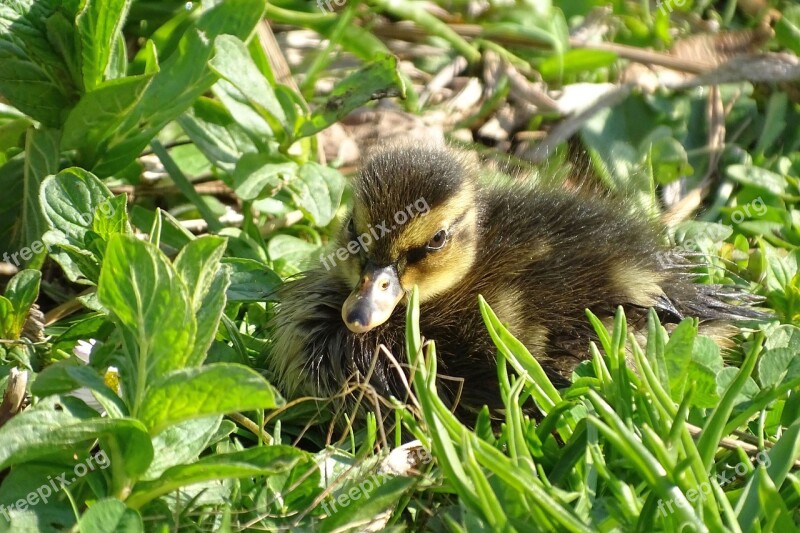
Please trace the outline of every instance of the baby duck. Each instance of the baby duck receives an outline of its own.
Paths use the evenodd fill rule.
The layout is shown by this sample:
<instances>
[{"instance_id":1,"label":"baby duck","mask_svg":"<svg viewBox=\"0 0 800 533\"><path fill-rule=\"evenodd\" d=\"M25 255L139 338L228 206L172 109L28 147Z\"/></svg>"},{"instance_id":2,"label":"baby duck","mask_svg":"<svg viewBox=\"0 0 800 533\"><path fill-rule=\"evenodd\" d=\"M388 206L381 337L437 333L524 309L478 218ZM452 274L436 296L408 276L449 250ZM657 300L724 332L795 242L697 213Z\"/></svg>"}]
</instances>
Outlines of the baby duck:
<instances>
[{"instance_id":1,"label":"baby duck","mask_svg":"<svg viewBox=\"0 0 800 533\"><path fill-rule=\"evenodd\" d=\"M507 327L539 361L557 385L565 385L576 364L589 357L588 342L594 336L584 310L588 308L600 317L611 317L619 304L633 317L649 308L655 307L665 322L675 322L687 315L706 320L736 318L739 309L716 298L711 287L693 284L679 258L661 245L663 230L655 223L633 215L624 203L608 198L588 198L565 191L529 185L484 184L472 159L447 147L408 145L383 149L369 157L353 185L354 204L336 244L336 252L323 255L320 265L282 287L269 361L278 385L289 395L332 396L369 375L369 384L382 396L406 397L406 388L395 364L377 349L382 343L407 372L405 349L405 303L415 284L419 290L421 334L436 341L441 395L445 401L458 402L460 410L474 411L486 404L492 409L501 407L493 345L479 312L478 295L482 295Z\"/></svg>"}]
</instances>

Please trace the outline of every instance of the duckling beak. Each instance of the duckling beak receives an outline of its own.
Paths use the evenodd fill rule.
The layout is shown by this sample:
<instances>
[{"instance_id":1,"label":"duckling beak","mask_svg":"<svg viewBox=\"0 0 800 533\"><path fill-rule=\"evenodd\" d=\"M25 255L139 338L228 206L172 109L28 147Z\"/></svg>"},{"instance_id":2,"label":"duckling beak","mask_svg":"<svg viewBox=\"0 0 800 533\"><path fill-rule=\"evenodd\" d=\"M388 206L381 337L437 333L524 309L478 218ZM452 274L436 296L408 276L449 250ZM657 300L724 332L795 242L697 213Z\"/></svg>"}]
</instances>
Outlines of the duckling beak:
<instances>
[{"instance_id":1,"label":"duckling beak","mask_svg":"<svg viewBox=\"0 0 800 533\"><path fill-rule=\"evenodd\" d=\"M395 266L377 267L373 265L367 264L358 285L344 302L342 309L342 318L349 329L355 333L365 333L387 321L404 294Z\"/></svg>"}]
</instances>

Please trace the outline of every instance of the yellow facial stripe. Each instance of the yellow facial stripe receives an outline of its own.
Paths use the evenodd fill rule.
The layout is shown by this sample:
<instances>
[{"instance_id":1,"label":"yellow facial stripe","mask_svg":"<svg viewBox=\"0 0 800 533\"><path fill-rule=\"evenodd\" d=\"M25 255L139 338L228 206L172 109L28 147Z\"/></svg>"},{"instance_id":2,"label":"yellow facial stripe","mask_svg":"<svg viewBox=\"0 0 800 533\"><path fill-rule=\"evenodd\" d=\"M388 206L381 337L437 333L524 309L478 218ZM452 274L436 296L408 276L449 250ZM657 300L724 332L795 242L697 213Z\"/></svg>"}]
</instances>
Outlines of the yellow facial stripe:
<instances>
[{"instance_id":1,"label":"yellow facial stripe","mask_svg":"<svg viewBox=\"0 0 800 533\"><path fill-rule=\"evenodd\" d=\"M397 227L396 233L393 237L391 251L393 257L400 257L410 249L424 246L439 230L449 228L451 224L470 210L474 210L474 192L470 187L465 187L456 195L443 204L431 209L427 214L417 213L404 224Z\"/></svg>"}]
</instances>

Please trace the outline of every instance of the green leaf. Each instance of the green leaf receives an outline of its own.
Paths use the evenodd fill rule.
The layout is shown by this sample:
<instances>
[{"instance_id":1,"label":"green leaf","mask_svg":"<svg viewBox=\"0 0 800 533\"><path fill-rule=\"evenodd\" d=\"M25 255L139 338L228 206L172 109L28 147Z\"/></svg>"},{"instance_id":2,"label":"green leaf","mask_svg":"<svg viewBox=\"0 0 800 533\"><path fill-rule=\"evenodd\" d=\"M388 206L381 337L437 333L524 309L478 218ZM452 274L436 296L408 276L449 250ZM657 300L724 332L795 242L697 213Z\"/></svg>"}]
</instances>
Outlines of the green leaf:
<instances>
[{"instance_id":1,"label":"green leaf","mask_svg":"<svg viewBox=\"0 0 800 533\"><path fill-rule=\"evenodd\" d=\"M112 235L121 234L132 234L132 230L128 221L127 210L127 194L121 194L105 201L96 207L93 214L92 225L92 230L106 242Z\"/></svg>"},{"instance_id":2,"label":"green leaf","mask_svg":"<svg viewBox=\"0 0 800 533\"><path fill-rule=\"evenodd\" d=\"M20 214L25 197L24 192L24 154L20 154L0 167L0 189L6 192L0 196L0 250L18 250L22 244L24 228L22 227ZM23 264L18 255L9 254L9 258L2 261L11 261L18 267Z\"/></svg>"},{"instance_id":3,"label":"green leaf","mask_svg":"<svg viewBox=\"0 0 800 533\"><path fill-rule=\"evenodd\" d=\"M203 367L178 370L151 384L148 388L145 399L138 417L155 433L172 424L195 418L216 414L224 414L255 409L273 409L284 402L275 389L259 374L245 366L228 363L219 363Z\"/></svg>"},{"instance_id":4,"label":"green leaf","mask_svg":"<svg viewBox=\"0 0 800 533\"><path fill-rule=\"evenodd\" d=\"M178 122L195 145L210 162L228 172L232 172L238 160L246 153L253 153L259 150L254 141L250 139L237 120L217 101L202 97L196 100L192 108L178 118Z\"/></svg>"},{"instance_id":5,"label":"green leaf","mask_svg":"<svg viewBox=\"0 0 800 533\"><path fill-rule=\"evenodd\" d=\"M197 319L197 334L192 352L187 361L187 366L195 366L201 364L215 336L226 302L225 296L230 280L228 272L221 268L220 261L225 250L226 241L223 237L203 236L192 241L182 249L175 261L175 267L187 286L191 288L190 301Z\"/></svg>"},{"instance_id":6,"label":"green leaf","mask_svg":"<svg viewBox=\"0 0 800 533\"><path fill-rule=\"evenodd\" d=\"M225 251L226 245L226 239L221 237L206 235L189 242L180 252L174 262L175 268L191 291L189 295L194 311L200 310L204 299L209 290L216 275L220 268L220 261Z\"/></svg>"},{"instance_id":7,"label":"green leaf","mask_svg":"<svg viewBox=\"0 0 800 533\"><path fill-rule=\"evenodd\" d=\"M129 508L122 502L116 499L104 499L94 503L80 518L78 524L78 530L83 533L106 531L143 532L144 528L142 518L138 512Z\"/></svg>"},{"instance_id":8,"label":"green leaf","mask_svg":"<svg viewBox=\"0 0 800 533\"><path fill-rule=\"evenodd\" d=\"M99 438L103 439L111 448L105 449L112 458L112 468L119 468L130 476L136 476L144 472L152 459L153 451L146 428L139 421L127 418L87 418L87 413L82 413L78 405L83 405L83 409L87 409L83 403L73 398L63 398L50 401L43 401L38 408L26 410L11 419L0 430L0 469L45 457L59 451L74 451L77 446ZM98 415L95 411L89 410L94 416ZM115 459L121 462L113 465Z\"/></svg>"},{"instance_id":9,"label":"green leaf","mask_svg":"<svg viewBox=\"0 0 800 533\"><path fill-rule=\"evenodd\" d=\"M14 306L8 299L3 296L0 296L0 338L14 340L19 338L19 334L16 330L15 324L16 322L16 315L14 310Z\"/></svg>"},{"instance_id":10,"label":"green leaf","mask_svg":"<svg viewBox=\"0 0 800 533\"><path fill-rule=\"evenodd\" d=\"M46 21L60 9L61 2L54 0L20 0L13 2L0 2L0 93L8 103L48 127L59 127L63 120L62 113L71 107L71 101L74 88L69 82L70 76L65 66L65 62L52 48L49 41Z\"/></svg>"},{"instance_id":11,"label":"green leaf","mask_svg":"<svg viewBox=\"0 0 800 533\"><path fill-rule=\"evenodd\" d=\"M227 258L222 261L229 269L231 282L227 290L227 300L231 302L244 302L263 301L273 299L276 291L282 283L281 277L261 263L252 259L238 258Z\"/></svg>"},{"instance_id":12,"label":"green leaf","mask_svg":"<svg viewBox=\"0 0 800 533\"><path fill-rule=\"evenodd\" d=\"M127 502L131 507L138 508L153 499L187 485L203 481L263 475L268 476L287 471L306 456L304 452L294 447L278 445L251 448L241 451L209 456L189 465L180 465L169 469L157 480L138 483Z\"/></svg>"},{"instance_id":13,"label":"green leaf","mask_svg":"<svg viewBox=\"0 0 800 533\"><path fill-rule=\"evenodd\" d=\"M319 531L324 532L359 530L364 530L375 523L377 517L397 506L406 492L414 486L416 482L415 478L398 476L388 478L384 476L373 475L357 484L352 484L349 491L343 493L323 506L329 513L329 517L322 521Z\"/></svg>"},{"instance_id":14,"label":"green leaf","mask_svg":"<svg viewBox=\"0 0 800 533\"><path fill-rule=\"evenodd\" d=\"M800 360L798 348L775 348L766 351L762 356L759 362L758 370L759 378L762 388L775 386L800 376Z\"/></svg>"},{"instance_id":15,"label":"green leaf","mask_svg":"<svg viewBox=\"0 0 800 533\"><path fill-rule=\"evenodd\" d=\"M688 156L684 147L680 142L670 136L654 140L649 148L649 156L652 166L653 174L659 184L667 184L684 176L691 176L693 173L693 169L689 163Z\"/></svg>"},{"instance_id":16,"label":"green leaf","mask_svg":"<svg viewBox=\"0 0 800 533\"><path fill-rule=\"evenodd\" d=\"M186 30L174 52L161 63L161 68L125 120L108 139L107 150L100 154L99 160L93 168L98 175L110 175L130 164L164 126L182 114L195 100L212 86L218 77L208 69L207 64L213 53L213 43L216 37L223 34L229 34L246 40L264 14L264 0L227 0L205 10L194 25Z\"/></svg>"},{"instance_id":17,"label":"green leaf","mask_svg":"<svg viewBox=\"0 0 800 533\"><path fill-rule=\"evenodd\" d=\"M697 336L694 341L693 345L692 360L685 374L686 381L694 385L694 393L692 397L692 405L703 408L712 408L718 404L719 400L716 377L723 368L723 361L719 347L711 338L703 336Z\"/></svg>"},{"instance_id":18,"label":"green leaf","mask_svg":"<svg viewBox=\"0 0 800 533\"><path fill-rule=\"evenodd\" d=\"M670 393L671 398L679 404L683 396L687 383L688 368L692 359L692 350L697 334L697 326L694 320L686 319L681 322L671 335L664 351L664 356L669 377Z\"/></svg>"},{"instance_id":19,"label":"green leaf","mask_svg":"<svg viewBox=\"0 0 800 533\"><path fill-rule=\"evenodd\" d=\"M303 271L316 266L321 259L319 254L320 250L319 246L312 244L302 239L289 235L280 234L269 240L267 250L270 260L274 262L274 267L279 271L287 274Z\"/></svg>"},{"instance_id":20,"label":"green leaf","mask_svg":"<svg viewBox=\"0 0 800 533\"><path fill-rule=\"evenodd\" d=\"M339 206L344 188L344 179L339 171L313 162L309 162L300 167L297 177L289 182L286 188L291 192L298 207L311 218L314 223L319 226L327 226L334 217Z\"/></svg>"},{"instance_id":21,"label":"green leaf","mask_svg":"<svg viewBox=\"0 0 800 533\"><path fill-rule=\"evenodd\" d=\"M5 296L12 306L10 329L6 332L11 334L13 339L18 339L22 331L30 309L38 297L41 278L41 271L25 269L19 272L10 280L5 291Z\"/></svg>"},{"instance_id":22,"label":"green leaf","mask_svg":"<svg viewBox=\"0 0 800 533\"><path fill-rule=\"evenodd\" d=\"M300 121L295 132L295 137L306 137L314 134L328 127L359 107L371 100L396 96L405 97L405 87L397 71L396 57L389 55L378 55L367 65L347 77L335 86L325 103L320 106L305 120Z\"/></svg>"},{"instance_id":23,"label":"green leaf","mask_svg":"<svg viewBox=\"0 0 800 533\"><path fill-rule=\"evenodd\" d=\"M20 244L31 245L41 240L46 228L39 199L40 189L44 179L58 170L60 150L59 146L60 132L56 130L30 128L26 137L23 199L21 216L23 227ZM31 265L42 264L33 261ZM37 256L42 252L37 252Z\"/></svg>"},{"instance_id":24,"label":"green leaf","mask_svg":"<svg viewBox=\"0 0 800 533\"><path fill-rule=\"evenodd\" d=\"M92 90L85 93L69 114L64 125L62 143L65 150L78 149L83 163L90 166L102 155L109 143L115 139L117 131L128 115L137 105L152 82L156 72L127 77L102 83Z\"/></svg>"},{"instance_id":25,"label":"green leaf","mask_svg":"<svg viewBox=\"0 0 800 533\"><path fill-rule=\"evenodd\" d=\"M745 165L729 165L725 170L727 176L740 184L753 187L773 194L780 195L784 193L788 182L780 175L760 167Z\"/></svg>"},{"instance_id":26,"label":"green leaf","mask_svg":"<svg viewBox=\"0 0 800 533\"><path fill-rule=\"evenodd\" d=\"M109 203L113 196L107 187L93 174L80 168L74 167L63 170L54 176L48 176L41 185L40 202L46 220L50 227L58 230L66 236L68 243L83 248L87 232L92 230L94 214L99 207L106 206L100 210L112 216L116 214L113 210L114 205Z\"/></svg>"},{"instance_id":27,"label":"green leaf","mask_svg":"<svg viewBox=\"0 0 800 533\"><path fill-rule=\"evenodd\" d=\"M64 234L57 230L51 230L44 234L43 241L50 252L50 256L59 264L69 280L82 284L96 284L99 278L100 270L100 262L98 257L92 252L83 247L70 244Z\"/></svg>"},{"instance_id":28,"label":"green leaf","mask_svg":"<svg viewBox=\"0 0 800 533\"><path fill-rule=\"evenodd\" d=\"M262 196L262 191L268 189L264 196L271 197L290 180L294 177L298 170L298 165L281 154L257 153L259 154L245 154L237 163L233 174L234 188L237 196L243 200L252 200Z\"/></svg>"},{"instance_id":29,"label":"green leaf","mask_svg":"<svg viewBox=\"0 0 800 533\"><path fill-rule=\"evenodd\" d=\"M87 0L76 18L76 25L79 33L82 69L84 89L88 92L99 86L102 82L118 37L121 33L130 5L130 0Z\"/></svg>"},{"instance_id":30,"label":"green leaf","mask_svg":"<svg viewBox=\"0 0 800 533\"><path fill-rule=\"evenodd\" d=\"M134 411L143 397L145 383L184 366L192 350L196 331L196 322L185 286L162 252L153 245L130 236L114 235L109 241L100 276L97 292L98 299L120 322L137 345L128 347L130 353L136 353L135 367L140 371L136 377L138 385L141 389L136 391L136 400Z\"/></svg>"},{"instance_id":31,"label":"green leaf","mask_svg":"<svg viewBox=\"0 0 800 533\"><path fill-rule=\"evenodd\" d=\"M234 86L246 99L249 104L258 111L262 118L266 120L277 137L284 140L290 132L292 125L287 123L287 118L272 88L266 79L256 66L243 42L235 37L228 35L221 35L215 39L215 55L209 63L209 67L222 78Z\"/></svg>"},{"instance_id":32,"label":"green leaf","mask_svg":"<svg viewBox=\"0 0 800 533\"><path fill-rule=\"evenodd\" d=\"M223 415L219 415L190 420L168 427L153 437L152 442L154 449L154 459L147 471L141 478L145 480L153 480L162 475L165 470L174 466L191 463L197 460L199 456L208 446L220 427Z\"/></svg>"},{"instance_id":33,"label":"green leaf","mask_svg":"<svg viewBox=\"0 0 800 533\"><path fill-rule=\"evenodd\" d=\"M31 387L31 392L38 397L43 397L70 392L81 387L85 387L91 390L97 400L111 417L120 418L127 416L129 412L121 399L105 382L102 377L93 368L86 366L79 366L67 361L51 365L38 374Z\"/></svg>"}]
</instances>

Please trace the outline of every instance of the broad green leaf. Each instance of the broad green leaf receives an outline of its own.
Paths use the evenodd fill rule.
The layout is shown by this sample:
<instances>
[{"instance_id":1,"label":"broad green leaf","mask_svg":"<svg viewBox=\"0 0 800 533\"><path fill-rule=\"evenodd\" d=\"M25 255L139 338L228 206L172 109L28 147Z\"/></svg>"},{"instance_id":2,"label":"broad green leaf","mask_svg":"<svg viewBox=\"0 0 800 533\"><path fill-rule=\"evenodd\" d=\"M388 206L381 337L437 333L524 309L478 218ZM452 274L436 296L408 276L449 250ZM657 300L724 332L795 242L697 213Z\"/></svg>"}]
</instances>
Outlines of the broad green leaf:
<instances>
[{"instance_id":1,"label":"broad green leaf","mask_svg":"<svg viewBox=\"0 0 800 533\"><path fill-rule=\"evenodd\" d=\"M201 308L204 298L208 292L215 277L220 268L220 261L225 251L226 239L215 236L207 235L198 238L190 242L181 250L174 262L176 271L180 274L190 292L189 297L195 312Z\"/></svg>"},{"instance_id":2,"label":"broad green leaf","mask_svg":"<svg viewBox=\"0 0 800 533\"><path fill-rule=\"evenodd\" d=\"M196 324L186 287L162 252L153 245L130 236L114 235L109 241L99 280L97 295L99 300L119 321L136 345L128 347L130 353L136 353L136 367L146 372L135 377L142 388L144 382L153 380L185 365L193 347L196 330ZM134 413L142 398L142 390L138 390Z\"/></svg>"},{"instance_id":3,"label":"broad green leaf","mask_svg":"<svg viewBox=\"0 0 800 533\"><path fill-rule=\"evenodd\" d=\"M63 58L50 45L46 21L60 9L62 2L54 0L17 0L0 3L0 93L8 103L48 127L58 127L63 121L63 112L70 108L74 90Z\"/></svg>"},{"instance_id":4,"label":"broad green leaf","mask_svg":"<svg viewBox=\"0 0 800 533\"><path fill-rule=\"evenodd\" d=\"M764 353L759 361L758 372L759 378L762 388L766 388L779 385L784 381L788 381L796 377L800 376L800 350L786 347L769 349Z\"/></svg>"},{"instance_id":5,"label":"broad green leaf","mask_svg":"<svg viewBox=\"0 0 800 533\"><path fill-rule=\"evenodd\" d=\"M194 462L208 445L219 429L222 421L222 415L213 416L190 420L177 424L168 427L153 437L152 442L154 449L154 459L147 471L141 478L145 480L152 480L161 476L166 469L175 466Z\"/></svg>"},{"instance_id":6,"label":"broad green leaf","mask_svg":"<svg viewBox=\"0 0 800 533\"><path fill-rule=\"evenodd\" d=\"M691 363L685 372L685 381L694 385L694 393L692 397L692 405L703 408L711 408L717 405L719 398L717 394L717 387L716 376L723 368L723 361L719 347L710 337L698 336L694 339Z\"/></svg>"},{"instance_id":7,"label":"broad green leaf","mask_svg":"<svg viewBox=\"0 0 800 533\"><path fill-rule=\"evenodd\" d=\"M63 80L64 86L68 82L77 89L82 88L83 84L81 72L79 42L73 16L68 16L60 11L48 17L45 24L47 38L53 50L63 61L63 66L69 74L68 80Z\"/></svg>"},{"instance_id":8,"label":"broad green leaf","mask_svg":"<svg viewBox=\"0 0 800 533\"><path fill-rule=\"evenodd\" d=\"M247 302L271 300L275 298L275 292L282 283L281 277L261 263L252 259L238 258L227 258L222 261L229 269L231 282L227 290L227 300L231 302Z\"/></svg>"},{"instance_id":9,"label":"broad green leaf","mask_svg":"<svg viewBox=\"0 0 800 533\"><path fill-rule=\"evenodd\" d=\"M24 175L24 195L21 215L23 227L22 239L20 245L32 246L36 242L40 241L47 228L42 213L42 208L39 201L40 187L47 176L56 172L59 166L59 144L60 132L56 130L39 129L29 128L26 140L26 145ZM33 261L31 265L40 265L41 262Z\"/></svg>"},{"instance_id":10,"label":"broad green leaf","mask_svg":"<svg viewBox=\"0 0 800 533\"><path fill-rule=\"evenodd\" d=\"M336 170L311 161L300 167L296 177L287 184L287 188L292 194L298 207L311 218L314 223L319 226L326 226L333 219L340 204L344 185L344 177Z\"/></svg>"},{"instance_id":11,"label":"broad green leaf","mask_svg":"<svg viewBox=\"0 0 800 533\"><path fill-rule=\"evenodd\" d=\"M277 154L260 153L256 154L246 154L239 160L233 173L234 187L237 196L243 200L252 200L261 196L272 196L291 179L293 179L298 170L298 165L284 156ZM266 188L266 194L262 193Z\"/></svg>"},{"instance_id":12,"label":"broad green leaf","mask_svg":"<svg viewBox=\"0 0 800 533\"><path fill-rule=\"evenodd\" d=\"M48 482L48 476L54 480L59 474L73 470L75 463L72 454L63 453L61 457L50 456L45 464L33 463L17 465L7 473L0 488L0 505L6 505L7 516L0 513L0 532L24 532L63 531L72 527L77 519L64 491L57 493ZM24 511L16 507L10 509L10 505L27 498L31 494L37 495L38 501L34 499L35 505L27 507Z\"/></svg>"},{"instance_id":13,"label":"broad green leaf","mask_svg":"<svg viewBox=\"0 0 800 533\"><path fill-rule=\"evenodd\" d=\"M227 81L236 88L269 124L274 133L281 139L286 138L291 132L292 125L287 123L287 118L272 88L266 79L256 66L243 42L235 37L228 35L221 35L215 39L215 55L209 63L209 67L223 79Z\"/></svg>"},{"instance_id":14,"label":"broad green leaf","mask_svg":"<svg viewBox=\"0 0 800 533\"><path fill-rule=\"evenodd\" d=\"M105 382L103 378L94 369L87 366L80 366L67 362L61 362L49 366L37 375L36 379L31 386L32 393L39 397L45 397L50 395L67 393L82 387L91 390L97 400L111 417L120 418L127 416L128 411L121 399Z\"/></svg>"},{"instance_id":15,"label":"broad green leaf","mask_svg":"<svg viewBox=\"0 0 800 533\"><path fill-rule=\"evenodd\" d=\"M0 295L0 338L13 340L18 339L19 335L15 328L16 318L14 307L10 300Z\"/></svg>"},{"instance_id":16,"label":"broad green leaf","mask_svg":"<svg viewBox=\"0 0 800 533\"><path fill-rule=\"evenodd\" d=\"M126 504L116 499L103 499L92 504L89 508L80 518L77 525L78 529L81 533L87 533L111 531L123 531L127 533L144 532L144 527L142 518L138 512L126 506Z\"/></svg>"},{"instance_id":17,"label":"broad green leaf","mask_svg":"<svg viewBox=\"0 0 800 533\"><path fill-rule=\"evenodd\" d=\"M670 392L671 398L678 403L682 400L685 389L688 384L686 377L689 366L692 359L692 350L697 334L697 326L694 320L688 319L682 321L672 333L665 348L664 355L669 378Z\"/></svg>"},{"instance_id":18,"label":"broad green leaf","mask_svg":"<svg viewBox=\"0 0 800 533\"><path fill-rule=\"evenodd\" d=\"M86 0L76 18L76 24L79 34L84 91L88 92L93 90L103 82L117 39L121 32L131 1L127 0Z\"/></svg>"},{"instance_id":19,"label":"broad green leaf","mask_svg":"<svg viewBox=\"0 0 800 533\"><path fill-rule=\"evenodd\" d=\"M156 72L104 82L94 89L85 93L69 114L64 125L62 145L64 149L77 149L84 164L91 164L102 155L109 143L116 138L117 130L130 112L134 109L151 83Z\"/></svg>"},{"instance_id":20,"label":"broad green leaf","mask_svg":"<svg viewBox=\"0 0 800 533\"><path fill-rule=\"evenodd\" d=\"M396 96L405 97L405 86L398 74L397 67L397 59L390 55L378 55L364 67L350 75L335 86L325 103L319 106L308 119L299 122L295 133L295 137L306 137L314 134L328 127L359 107L371 100Z\"/></svg>"},{"instance_id":21,"label":"broad green leaf","mask_svg":"<svg viewBox=\"0 0 800 533\"><path fill-rule=\"evenodd\" d=\"M275 269L285 274L291 274L307 270L316 266L322 262L323 258L320 247L304 240L290 235L280 234L269 240L267 251L270 259L274 264Z\"/></svg>"},{"instance_id":22,"label":"broad green leaf","mask_svg":"<svg viewBox=\"0 0 800 533\"><path fill-rule=\"evenodd\" d=\"M254 447L236 452L213 455L202 459L193 464L176 466L166 470L158 480L139 482L127 501L130 506L137 508L153 499L187 485L209 480L254 476L267 476L287 471L307 455L298 448L280 445Z\"/></svg>"},{"instance_id":23,"label":"broad green leaf","mask_svg":"<svg viewBox=\"0 0 800 533\"><path fill-rule=\"evenodd\" d=\"M60 266L69 280L81 284L96 284L99 278L100 270L100 261L96 255L82 246L71 245L66 237L60 230L51 230L44 234L43 241L51 256Z\"/></svg>"},{"instance_id":24,"label":"broad green leaf","mask_svg":"<svg viewBox=\"0 0 800 533\"><path fill-rule=\"evenodd\" d=\"M192 241L182 249L175 261L175 267L190 291L190 300L197 319L197 334L193 350L187 361L187 366L195 366L202 363L216 333L226 302L225 296L230 280L227 270L221 267L220 261L225 250L226 240L220 237L204 236Z\"/></svg>"},{"instance_id":25,"label":"broad green leaf","mask_svg":"<svg viewBox=\"0 0 800 533\"><path fill-rule=\"evenodd\" d=\"M75 166L61 171L57 175L47 177L42 184L40 194L40 203L45 217L51 229L57 229L66 236L68 243L83 248L87 232L91 230L95 211L102 206L106 206L101 212L112 214L113 204L108 204L113 196L107 187L96 177L91 173Z\"/></svg>"},{"instance_id":26,"label":"broad green leaf","mask_svg":"<svg viewBox=\"0 0 800 533\"><path fill-rule=\"evenodd\" d=\"M223 34L229 34L246 40L262 17L265 7L264 0L225 0L204 11L193 26L187 29L173 53L162 62L160 70L135 106L107 143L107 149L93 168L98 175L110 175L131 163L165 125L179 116L201 95L213 85L217 78L206 65L213 54L213 44L216 37Z\"/></svg>"},{"instance_id":27,"label":"broad green leaf","mask_svg":"<svg viewBox=\"0 0 800 533\"><path fill-rule=\"evenodd\" d=\"M250 368L230 363L220 363L197 368L187 368L170 373L148 387L139 417L154 434L175 423L216 414L227 414L232 412L256 409L272 409L282 404L283 400L274 388L259 374Z\"/></svg>"},{"instance_id":28,"label":"broad green leaf","mask_svg":"<svg viewBox=\"0 0 800 533\"><path fill-rule=\"evenodd\" d=\"M236 123L252 143L259 147L259 151L265 151L267 144L270 140L277 143L276 137L285 138L283 126L275 125L279 128L277 136L267 119L254 105L249 102L247 96L225 79L221 79L211 88L216 99L232 117L236 117Z\"/></svg>"},{"instance_id":29,"label":"broad green leaf","mask_svg":"<svg viewBox=\"0 0 800 533\"><path fill-rule=\"evenodd\" d=\"M648 151L652 167L653 175L659 184L668 184L684 176L691 176L693 173L693 169L689 163L686 151L682 144L671 136L670 137L654 140Z\"/></svg>"},{"instance_id":30,"label":"broad green leaf","mask_svg":"<svg viewBox=\"0 0 800 533\"><path fill-rule=\"evenodd\" d=\"M41 278L41 272L34 270L22 270L15 275L9 282L5 292L5 297L9 300L13 307L13 318L10 332L15 340L19 337L27 319L29 310L38 297Z\"/></svg>"},{"instance_id":31,"label":"broad green leaf","mask_svg":"<svg viewBox=\"0 0 800 533\"><path fill-rule=\"evenodd\" d=\"M144 472L152 459L153 452L149 436L144 426L137 420L125 418L100 418L95 411L89 409L75 398L57 398L51 401L45 401L36 409L26 410L11 419L0 430L0 469L44 457L59 451L74 451L76 446L90 443L95 439L100 438L108 443L113 449L104 449L113 460L121 461L118 467L131 476L136 476Z\"/></svg>"},{"instance_id":32,"label":"broad green leaf","mask_svg":"<svg viewBox=\"0 0 800 533\"><path fill-rule=\"evenodd\" d=\"M0 255L10 250L18 250L22 242L24 229L20 215L25 197L24 192L24 167L25 163L24 154L20 154L0 167L0 190L4 190L4 194L0 196L0 251ZM18 257L13 259L10 252L7 257L2 257L3 261L14 263L18 267L22 267L25 263Z\"/></svg>"},{"instance_id":33,"label":"broad green leaf","mask_svg":"<svg viewBox=\"0 0 800 533\"><path fill-rule=\"evenodd\" d=\"M132 230L128 221L127 210L127 194L121 194L105 201L96 207L93 214L92 225L92 230L107 242L112 235L119 234L131 234Z\"/></svg>"},{"instance_id":34,"label":"broad green leaf","mask_svg":"<svg viewBox=\"0 0 800 533\"><path fill-rule=\"evenodd\" d=\"M754 187L768 192L773 194L780 195L785 192L787 181L780 175L760 167L745 165L729 165L725 171L727 176L743 185Z\"/></svg>"},{"instance_id":35,"label":"broad green leaf","mask_svg":"<svg viewBox=\"0 0 800 533\"><path fill-rule=\"evenodd\" d=\"M189 110L178 118L178 122L184 131L207 159L227 172L232 172L237 162L244 153L253 153L258 151L256 144L247 135L238 122L219 102L200 96Z\"/></svg>"}]
</instances>

